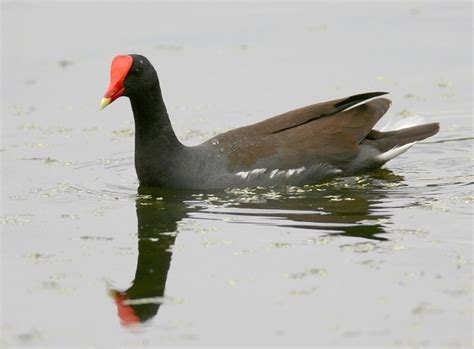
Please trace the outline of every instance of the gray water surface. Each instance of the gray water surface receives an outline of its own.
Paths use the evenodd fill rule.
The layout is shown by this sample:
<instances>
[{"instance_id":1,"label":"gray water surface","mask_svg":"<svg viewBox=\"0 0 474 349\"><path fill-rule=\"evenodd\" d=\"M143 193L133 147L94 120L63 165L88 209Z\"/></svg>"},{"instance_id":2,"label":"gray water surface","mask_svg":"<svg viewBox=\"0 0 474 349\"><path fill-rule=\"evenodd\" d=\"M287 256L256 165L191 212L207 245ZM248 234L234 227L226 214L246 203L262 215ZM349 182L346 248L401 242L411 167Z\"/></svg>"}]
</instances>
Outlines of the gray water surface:
<instances>
[{"instance_id":1,"label":"gray water surface","mask_svg":"<svg viewBox=\"0 0 474 349\"><path fill-rule=\"evenodd\" d=\"M472 21L471 2L417 3L343 2L266 3L19 2L2 2L2 112L1 307L0 346L222 346L226 345L395 346L433 346L466 347L472 345L473 307L473 232ZM139 53L147 56L157 69L166 103L177 134L186 144L196 144L220 132L316 102L368 91L389 91L393 104L382 123L415 115L441 124L440 134L418 144L380 170L355 177L341 178L315 186L192 192L139 187L133 168L133 120L128 100L120 99L100 113L97 107L108 84L110 62L116 54Z\"/></svg>"}]
</instances>

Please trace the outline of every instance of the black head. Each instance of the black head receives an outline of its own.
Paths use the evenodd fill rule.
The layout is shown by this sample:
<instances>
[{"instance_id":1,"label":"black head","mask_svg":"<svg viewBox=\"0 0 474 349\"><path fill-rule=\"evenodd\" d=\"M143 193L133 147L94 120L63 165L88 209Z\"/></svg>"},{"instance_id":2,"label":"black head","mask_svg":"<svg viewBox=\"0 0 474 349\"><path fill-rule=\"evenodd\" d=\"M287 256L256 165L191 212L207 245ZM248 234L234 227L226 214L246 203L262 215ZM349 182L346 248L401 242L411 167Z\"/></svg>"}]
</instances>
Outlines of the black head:
<instances>
[{"instance_id":1,"label":"black head","mask_svg":"<svg viewBox=\"0 0 474 349\"><path fill-rule=\"evenodd\" d=\"M157 84L158 80L157 74L154 68L147 58L141 55L133 54L128 56L133 58L133 63L124 81L124 86L125 90L123 95L129 97L141 92L144 90L150 90L153 86Z\"/></svg>"},{"instance_id":2,"label":"black head","mask_svg":"<svg viewBox=\"0 0 474 349\"><path fill-rule=\"evenodd\" d=\"M143 93L150 90L157 85L159 86L158 78L155 69L146 57L136 54L132 54L128 55L119 55L114 58L112 62L110 76L110 83L108 88L101 103L101 110L118 98L122 96L132 97Z\"/></svg>"}]
</instances>

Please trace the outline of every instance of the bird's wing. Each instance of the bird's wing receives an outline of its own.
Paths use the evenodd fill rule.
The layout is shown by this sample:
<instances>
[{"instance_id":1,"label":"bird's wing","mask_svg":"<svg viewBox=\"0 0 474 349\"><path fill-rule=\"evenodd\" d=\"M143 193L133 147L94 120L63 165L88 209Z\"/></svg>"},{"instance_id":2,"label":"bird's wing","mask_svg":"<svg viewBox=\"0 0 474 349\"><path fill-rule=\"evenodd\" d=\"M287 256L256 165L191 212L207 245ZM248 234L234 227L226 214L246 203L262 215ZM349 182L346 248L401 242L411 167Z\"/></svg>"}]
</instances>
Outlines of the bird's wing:
<instances>
[{"instance_id":1,"label":"bird's wing","mask_svg":"<svg viewBox=\"0 0 474 349\"><path fill-rule=\"evenodd\" d=\"M334 115L342 112L355 105L375 97L387 94L387 92L370 92L330 101L315 104L287 112L246 127L244 127L249 134L259 134L261 135L282 132L292 128L298 127L319 118Z\"/></svg>"},{"instance_id":2,"label":"bird's wing","mask_svg":"<svg viewBox=\"0 0 474 349\"><path fill-rule=\"evenodd\" d=\"M349 107L384 93L377 92L358 95L334 101L317 104L292 111L263 121L259 123L232 130L217 136L211 142L217 139L220 147L227 154L230 166L233 170L248 169L252 167L263 159L269 159L270 166L273 158L280 167L290 168L317 161L325 162L334 165L350 161L359 153L359 144L369 133L376 123L389 107L391 102L385 98L377 98L350 109Z\"/></svg>"}]
</instances>

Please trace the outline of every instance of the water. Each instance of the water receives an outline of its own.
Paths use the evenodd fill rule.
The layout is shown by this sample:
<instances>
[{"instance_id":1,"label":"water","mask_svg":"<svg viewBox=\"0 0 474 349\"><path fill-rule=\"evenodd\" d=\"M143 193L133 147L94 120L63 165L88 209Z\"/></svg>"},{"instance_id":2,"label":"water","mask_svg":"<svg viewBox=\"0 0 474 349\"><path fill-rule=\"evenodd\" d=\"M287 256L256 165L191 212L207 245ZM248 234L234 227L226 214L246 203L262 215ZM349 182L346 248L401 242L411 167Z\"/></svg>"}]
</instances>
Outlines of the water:
<instances>
[{"instance_id":1,"label":"water","mask_svg":"<svg viewBox=\"0 0 474 349\"><path fill-rule=\"evenodd\" d=\"M472 344L472 201L472 28L471 4L389 3L241 3L49 3L7 2L2 4L2 209L1 346L102 346L289 345L468 346ZM108 84L108 68L114 55L129 52L143 53L156 65L176 133L187 144L196 144L220 132L311 103L374 90L390 91L394 103L382 123L415 114L441 123L441 133L415 146L382 170L305 187L243 189L214 192L190 192L138 187L133 167L133 126L129 102L121 99L100 113L97 106Z\"/></svg>"}]
</instances>

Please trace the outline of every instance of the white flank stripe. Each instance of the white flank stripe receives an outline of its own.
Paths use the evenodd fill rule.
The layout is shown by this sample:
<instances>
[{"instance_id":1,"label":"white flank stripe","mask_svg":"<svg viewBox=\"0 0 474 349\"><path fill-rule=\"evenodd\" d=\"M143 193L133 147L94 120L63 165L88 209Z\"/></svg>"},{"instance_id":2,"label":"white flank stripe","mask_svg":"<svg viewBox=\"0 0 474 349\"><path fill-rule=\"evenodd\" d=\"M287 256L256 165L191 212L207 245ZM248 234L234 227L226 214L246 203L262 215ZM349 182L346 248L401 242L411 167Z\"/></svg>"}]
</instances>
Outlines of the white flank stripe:
<instances>
[{"instance_id":1,"label":"white flank stripe","mask_svg":"<svg viewBox=\"0 0 474 349\"><path fill-rule=\"evenodd\" d=\"M242 171L244 172L239 172L235 174L243 179L246 179L249 173L249 171Z\"/></svg>"},{"instance_id":2,"label":"white flank stripe","mask_svg":"<svg viewBox=\"0 0 474 349\"><path fill-rule=\"evenodd\" d=\"M297 175L304 171L306 168L303 166L299 168L291 169L287 170L286 175L286 177L289 177L295 174Z\"/></svg>"},{"instance_id":3,"label":"white flank stripe","mask_svg":"<svg viewBox=\"0 0 474 349\"><path fill-rule=\"evenodd\" d=\"M266 168L259 168L261 169L256 169L249 171L244 171L236 173L236 175L241 177L242 179L246 179L250 176L257 176L265 172L266 170Z\"/></svg>"},{"instance_id":4,"label":"white flank stripe","mask_svg":"<svg viewBox=\"0 0 474 349\"><path fill-rule=\"evenodd\" d=\"M265 175L270 179L279 177L284 175L287 179L292 176L301 174L302 172L306 170L306 166L301 166L303 167L286 170L282 170L276 169ZM248 171L242 171L234 174L238 176L245 180L250 180L265 174L267 168L261 168Z\"/></svg>"},{"instance_id":5,"label":"white flank stripe","mask_svg":"<svg viewBox=\"0 0 474 349\"><path fill-rule=\"evenodd\" d=\"M279 170L280 169L277 169L273 170L270 174L269 178L271 179L272 178L276 175L278 174Z\"/></svg>"}]
</instances>

